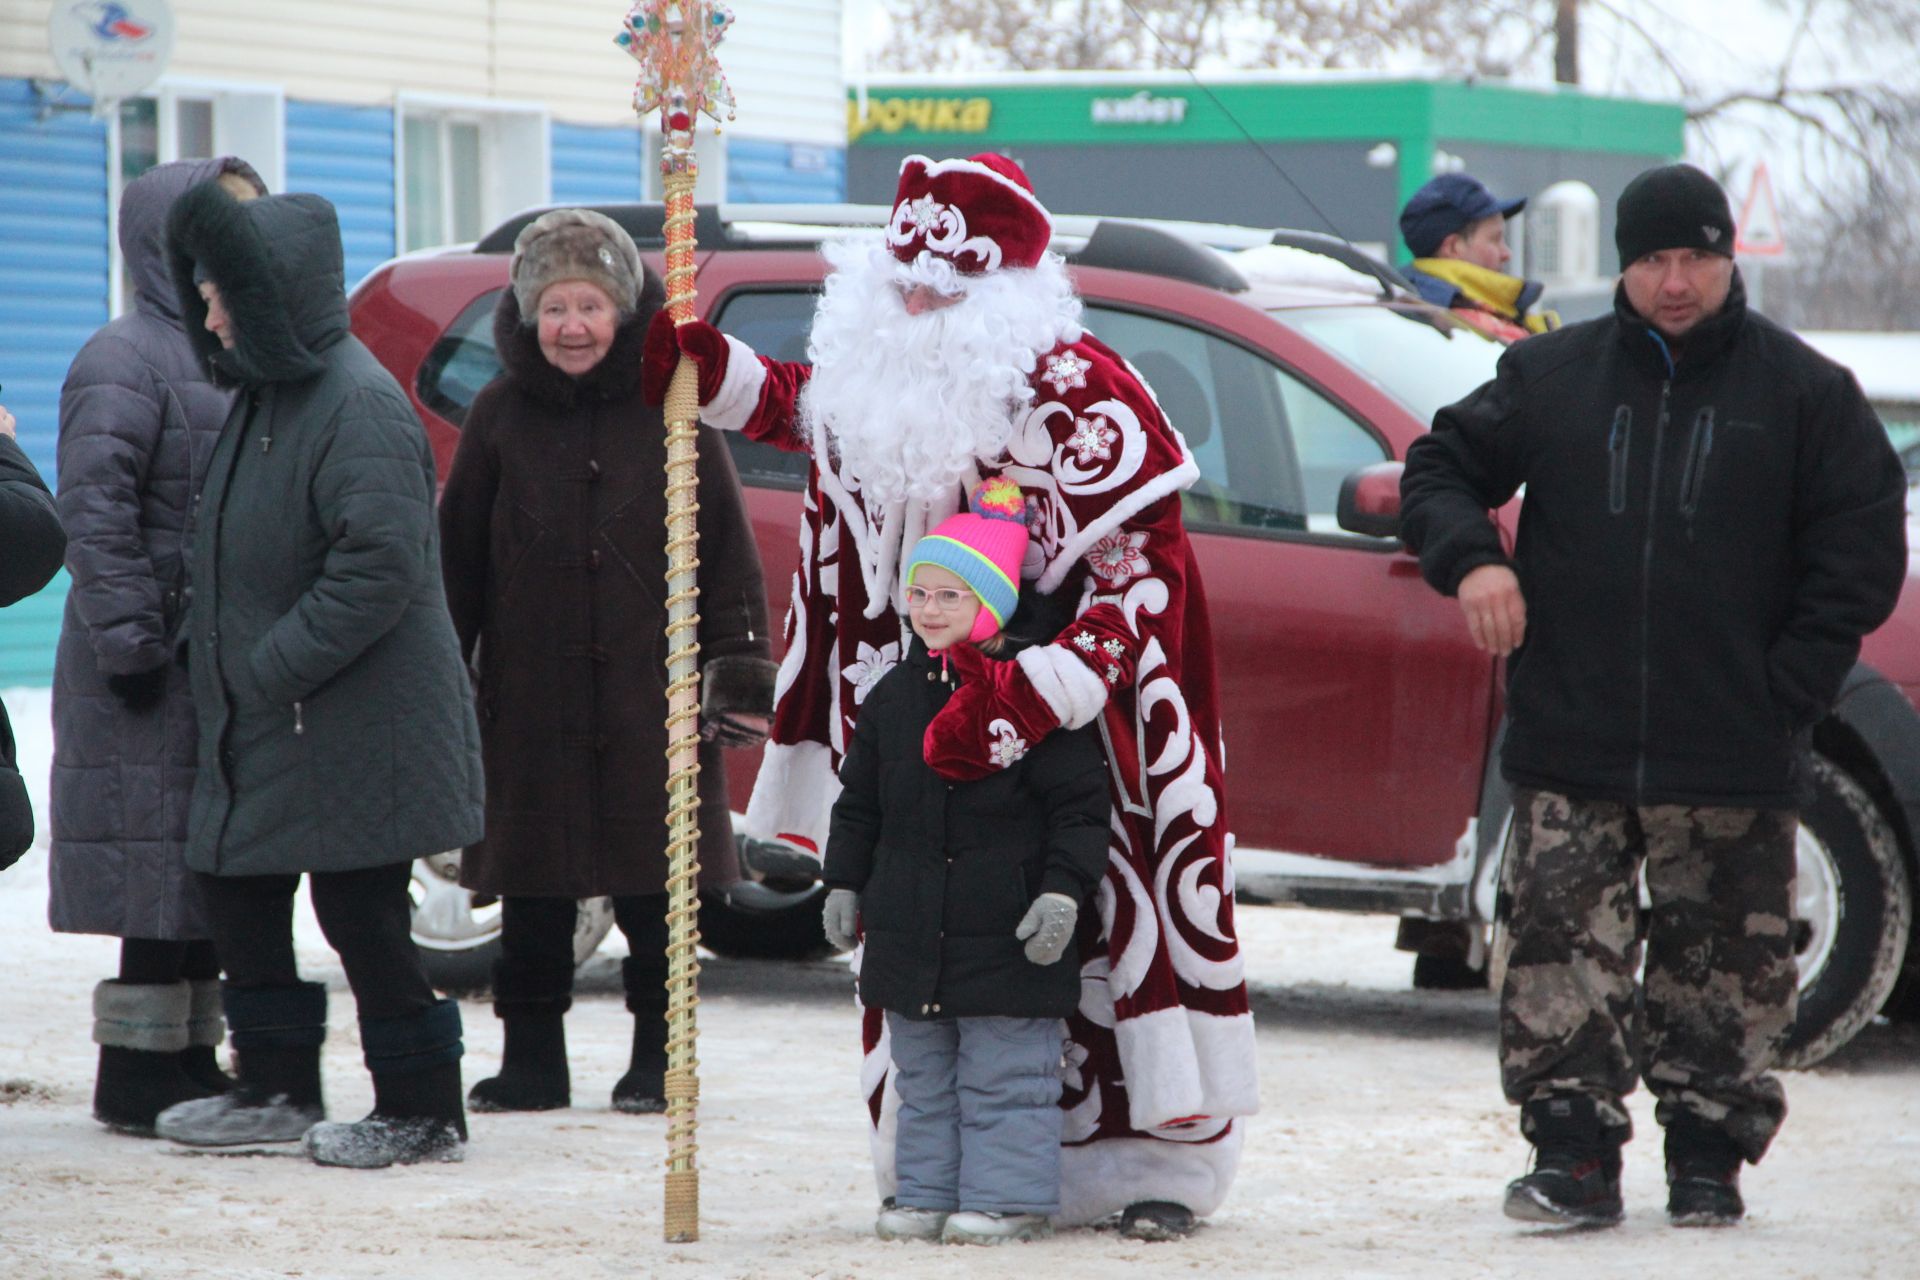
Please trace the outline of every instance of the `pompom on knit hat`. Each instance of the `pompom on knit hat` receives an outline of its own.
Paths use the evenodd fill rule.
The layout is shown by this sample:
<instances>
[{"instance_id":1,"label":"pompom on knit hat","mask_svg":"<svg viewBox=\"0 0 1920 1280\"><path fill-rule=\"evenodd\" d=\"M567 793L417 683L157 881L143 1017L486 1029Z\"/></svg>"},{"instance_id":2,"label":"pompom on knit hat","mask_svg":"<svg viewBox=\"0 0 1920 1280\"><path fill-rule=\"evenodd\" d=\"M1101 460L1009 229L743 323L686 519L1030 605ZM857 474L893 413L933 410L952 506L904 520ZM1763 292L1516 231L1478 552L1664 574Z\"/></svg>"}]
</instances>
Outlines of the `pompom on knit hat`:
<instances>
[{"instance_id":1,"label":"pompom on knit hat","mask_svg":"<svg viewBox=\"0 0 1920 1280\"><path fill-rule=\"evenodd\" d=\"M971 496L971 510L948 518L916 543L908 560L906 579L911 584L915 570L923 564L944 568L961 579L983 601L967 642L977 644L1003 629L1018 603L1020 569L1029 538L1025 495L1017 483L1004 477L993 477L976 486Z\"/></svg>"},{"instance_id":2,"label":"pompom on knit hat","mask_svg":"<svg viewBox=\"0 0 1920 1280\"><path fill-rule=\"evenodd\" d=\"M1669 249L1698 249L1730 258L1734 256L1735 226L1725 192L1713 178L1691 165L1675 164L1646 170L1630 181L1617 199L1615 236L1621 270L1648 254Z\"/></svg>"},{"instance_id":3,"label":"pompom on knit hat","mask_svg":"<svg viewBox=\"0 0 1920 1280\"><path fill-rule=\"evenodd\" d=\"M627 232L605 215L584 208L553 209L526 225L516 237L510 267L510 277L523 322L533 324L541 294L551 285L566 280L584 280L604 290L623 315L635 312L639 301L644 271L637 248Z\"/></svg>"}]
</instances>

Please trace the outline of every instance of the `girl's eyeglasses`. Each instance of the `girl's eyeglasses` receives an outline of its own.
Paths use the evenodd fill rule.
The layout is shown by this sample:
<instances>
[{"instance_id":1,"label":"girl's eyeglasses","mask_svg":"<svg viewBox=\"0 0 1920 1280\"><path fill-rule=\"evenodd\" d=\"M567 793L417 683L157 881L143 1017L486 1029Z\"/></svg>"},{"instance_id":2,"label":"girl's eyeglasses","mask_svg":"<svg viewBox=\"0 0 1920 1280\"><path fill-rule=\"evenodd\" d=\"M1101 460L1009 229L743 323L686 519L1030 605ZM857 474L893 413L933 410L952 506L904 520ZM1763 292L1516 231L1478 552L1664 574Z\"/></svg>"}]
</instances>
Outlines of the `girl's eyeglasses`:
<instances>
[{"instance_id":1,"label":"girl's eyeglasses","mask_svg":"<svg viewBox=\"0 0 1920 1280\"><path fill-rule=\"evenodd\" d=\"M923 608L930 602L935 603L942 611L958 609L973 593L958 589L946 588L929 591L925 588L914 585L906 587L905 596L910 608Z\"/></svg>"}]
</instances>

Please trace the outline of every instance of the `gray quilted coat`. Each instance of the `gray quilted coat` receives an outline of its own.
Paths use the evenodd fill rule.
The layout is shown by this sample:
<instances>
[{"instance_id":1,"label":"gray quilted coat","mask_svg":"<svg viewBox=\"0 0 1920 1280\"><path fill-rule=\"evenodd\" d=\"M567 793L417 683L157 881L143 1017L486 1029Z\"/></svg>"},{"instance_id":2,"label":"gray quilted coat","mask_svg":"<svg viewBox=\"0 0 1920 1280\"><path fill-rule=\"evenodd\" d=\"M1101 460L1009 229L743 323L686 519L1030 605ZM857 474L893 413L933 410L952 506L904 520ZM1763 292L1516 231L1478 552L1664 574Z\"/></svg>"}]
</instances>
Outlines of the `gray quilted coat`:
<instances>
[{"instance_id":1,"label":"gray quilted coat","mask_svg":"<svg viewBox=\"0 0 1920 1280\"><path fill-rule=\"evenodd\" d=\"M399 862L473 843L481 835L483 800L478 735L468 680L443 595L435 508L435 474L425 432L401 389L348 329L338 220L330 203L314 195L271 196L241 205L214 184L201 184L179 200L169 218L169 252L189 333L216 374L242 388L210 461L193 537L189 667L200 728L199 764L190 813L187 861L196 870L229 876L348 870ZM226 351L201 327L208 308L190 283L196 266L219 288L237 344Z\"/></svg>"},{"instance_id":2,"label":"gray quilted coat","mask_svg":"<svg viewBox=\"0 0 1920 1280\"><path fill-rule=\"evenodd\" d=\"M184 191L223 172L239 172L259 185L250 167L232 158L175 162L141 174L123 193L117 234L134 291L133 310L100 329L76 355L61 394L57 462L59 512L70 539L66 563L71 579L56 659L53 698L55 749L51 778L50 923L55 930L168 940L204 937L201 903L183 859L197 742L188 676L172 662L186 584L185 543L191 503L232 400L231 392L214 384L185 333L163 246L168 209ZM110 693L104 677L163 669L164 691L156 705L133 712Z\"/></svg>"}]
</instances>

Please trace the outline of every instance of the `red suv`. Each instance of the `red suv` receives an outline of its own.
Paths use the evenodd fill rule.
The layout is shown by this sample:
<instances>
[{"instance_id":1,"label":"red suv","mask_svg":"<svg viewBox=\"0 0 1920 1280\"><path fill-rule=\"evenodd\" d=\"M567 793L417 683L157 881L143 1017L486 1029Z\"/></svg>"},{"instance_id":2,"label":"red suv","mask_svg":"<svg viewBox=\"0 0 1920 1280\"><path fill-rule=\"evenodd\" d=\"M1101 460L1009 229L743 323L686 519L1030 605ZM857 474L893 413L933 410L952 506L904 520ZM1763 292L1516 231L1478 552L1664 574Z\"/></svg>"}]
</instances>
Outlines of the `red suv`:
<instances>
[{"instance_id":1,"label":"red suv","mask_svg":"<svg viewBox=\"0 0 1920 1280\"><path fill-rule=\"evenodd\" d=\"M1493 884L1511 804L1494 762L1503 713L1499 666L1472 646L1455 604L1430 591L1397 536L1399 462L1438 409L1490 377L1500 349L1414 297L1396 273L1340 242L1306 233L1062 217L1055 236L1086 303L1088 328L1139 368L1194 452L1203 477L1182 499L1213 607L1240 901L1397 914L1418 986L1483 985ZM1904 600L1894 619L1872 637L1834 715L1814 733L1816 795L1803 816L1798 894L1802 1000L1790 1052L1798 1065L1824 1058L1881 1010L1918 1003L1893 990L1908 957L1920 796L1920 604ZM491 333L514 236L538 211L515 217L475 245L401 258L374 271L352 294L352 326L413 397L444 472L472 397L499 371ZM820 239L884 221L883 209L740 206L700 211L699 306L704 317L772 358L801 359L823 269ZM743 862L757 877L703 901L703 941L721 955L804 955L820 949L816 888L794 880L779 851L745 842ZM498 910L455 887L456 853L422 861L416 875L416 936L447 987L483 986L494 949ZM805 459L733 436L730 440L779 614L795 562ZM661 209L603 205L660 268ZM737 807L751 789L759 753L734 752L728 776ZM603 903L583 911L578 953L589 955L611 921ZM1497 514L1511 535L1517 506Z\"/></svg>"}]
</instances>

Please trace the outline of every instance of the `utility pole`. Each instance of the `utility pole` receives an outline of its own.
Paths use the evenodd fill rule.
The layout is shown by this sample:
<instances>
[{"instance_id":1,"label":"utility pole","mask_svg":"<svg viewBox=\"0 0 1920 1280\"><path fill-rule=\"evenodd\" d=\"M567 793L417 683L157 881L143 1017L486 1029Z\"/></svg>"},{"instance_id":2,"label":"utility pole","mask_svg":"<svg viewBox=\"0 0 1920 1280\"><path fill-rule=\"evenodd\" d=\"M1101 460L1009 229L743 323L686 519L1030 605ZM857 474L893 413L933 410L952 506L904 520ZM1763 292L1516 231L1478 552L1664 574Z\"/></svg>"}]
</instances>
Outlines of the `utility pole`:
<instances>
[{"instance_id":1,"label":"utility pole","mask_svg":"<svg viewBox=\"0 0 1920 1280\"><path fill-rule=\"evenodd\" d=\"M1575 86L1580 83L1579 60L1579 0L1556 0L1554 27L1555 50L1554 59L1556 82Z\"/></svg>"}]
</instances>

